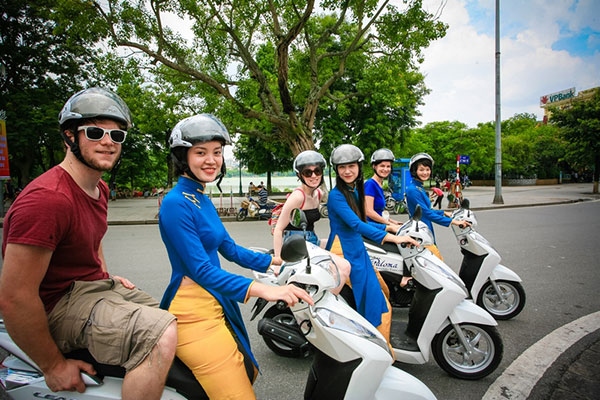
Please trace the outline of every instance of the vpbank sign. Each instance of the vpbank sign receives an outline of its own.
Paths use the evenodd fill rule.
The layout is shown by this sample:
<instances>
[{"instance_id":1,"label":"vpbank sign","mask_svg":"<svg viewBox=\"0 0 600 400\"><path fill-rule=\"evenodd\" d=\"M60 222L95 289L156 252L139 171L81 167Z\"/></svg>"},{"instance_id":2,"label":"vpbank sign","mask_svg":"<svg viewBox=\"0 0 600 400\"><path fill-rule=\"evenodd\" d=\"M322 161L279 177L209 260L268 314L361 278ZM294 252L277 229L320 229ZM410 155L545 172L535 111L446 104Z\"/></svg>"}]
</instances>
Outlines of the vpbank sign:
<instances>
[{"instance_id":1,"label":"vpbank sign","mask_svg":"<svg viewBox=\"0 0 600 400\"><path fill-rule=\"evenodd\" d=\"M552 94L546 95L540 97L540 106L543 107L550 104L561 101L574 98L575 96L575 87L568 89L558 92Z\"/></svg>"}]
</instances>

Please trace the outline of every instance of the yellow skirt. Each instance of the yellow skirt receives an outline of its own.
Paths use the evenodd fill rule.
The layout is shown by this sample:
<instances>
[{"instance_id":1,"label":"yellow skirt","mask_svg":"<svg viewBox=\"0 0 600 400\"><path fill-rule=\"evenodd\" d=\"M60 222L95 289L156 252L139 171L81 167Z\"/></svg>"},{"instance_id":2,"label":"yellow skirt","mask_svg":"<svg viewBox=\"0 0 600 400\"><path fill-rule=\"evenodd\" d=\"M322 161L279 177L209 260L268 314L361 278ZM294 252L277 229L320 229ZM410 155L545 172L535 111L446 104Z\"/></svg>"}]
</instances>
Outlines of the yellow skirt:
<instances>
[{"instance_id":1,"label":"yellow skirt","mask_svg":"<svg viewBox=\"0 0 600 400\"><path fill-rule=\"evenodd\" d=\"M244 365L244 357L238 348L232 332L227 326L221 305L210 293L200 286L186 279L189 283L180 286L169 308L169 312L177 317L178 339L176 355L187 365L206 392L211 400L232 399L246 400L256 398Z\"/></svg>"}]
</instances>

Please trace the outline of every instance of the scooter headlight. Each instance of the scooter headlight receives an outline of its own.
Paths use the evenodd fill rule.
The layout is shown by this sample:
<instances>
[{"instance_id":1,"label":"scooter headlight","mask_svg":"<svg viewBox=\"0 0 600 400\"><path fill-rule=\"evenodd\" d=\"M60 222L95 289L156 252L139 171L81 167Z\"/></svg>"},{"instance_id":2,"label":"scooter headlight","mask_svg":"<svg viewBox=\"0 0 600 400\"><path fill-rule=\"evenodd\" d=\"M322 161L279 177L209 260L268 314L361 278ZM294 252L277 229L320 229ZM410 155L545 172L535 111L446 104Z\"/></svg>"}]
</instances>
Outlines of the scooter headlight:
<instances>
[{"instance_id":1,"label":"scooter headlight","mask_svg":"<svg viewBox=\"0 0 600 400\"><path fill-rule=\"evenodd\" d=\"M369 327L364 326L358 322L347 318L327 308L318 307L314 309L315 315L317 320L327 327L350 333L350 334L364 338L379 346L391 354L387 342L368 328Z\"/></svg>"}]
</instances>

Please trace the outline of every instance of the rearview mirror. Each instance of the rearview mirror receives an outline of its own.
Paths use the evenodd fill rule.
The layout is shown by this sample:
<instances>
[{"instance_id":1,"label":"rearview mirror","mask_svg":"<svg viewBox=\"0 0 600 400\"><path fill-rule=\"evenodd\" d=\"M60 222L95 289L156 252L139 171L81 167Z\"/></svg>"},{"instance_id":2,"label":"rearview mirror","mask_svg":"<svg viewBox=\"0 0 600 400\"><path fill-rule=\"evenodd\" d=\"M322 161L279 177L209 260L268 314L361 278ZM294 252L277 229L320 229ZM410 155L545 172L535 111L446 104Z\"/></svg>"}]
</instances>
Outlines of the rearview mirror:
<instances>
[{"instance_id":1,"label":"rearview mirror","mask_svg":"<svg viewBox=\"0 0 600 400\"><path fill-rule=\"evenodd\" d=\"M308 258L308 252L304 238L300 235L291 235L286 238L283 243L281 250L281 258L285 261L292 262L296 262L306 258Z\"/></svg>"},{"instance_id":2,"label":"rearview mirror","mask_svg":"<svg viewBox=\"0 0 600 400\"><path fill-rule=\"evenodd\" d=\"M299 228L303 230L306 230L307 224L307 219L305 213L301 209L297 208L296 208L292 210L291 215L290 221L291 225L297 228Z\"/></svg>"}]
</instances>

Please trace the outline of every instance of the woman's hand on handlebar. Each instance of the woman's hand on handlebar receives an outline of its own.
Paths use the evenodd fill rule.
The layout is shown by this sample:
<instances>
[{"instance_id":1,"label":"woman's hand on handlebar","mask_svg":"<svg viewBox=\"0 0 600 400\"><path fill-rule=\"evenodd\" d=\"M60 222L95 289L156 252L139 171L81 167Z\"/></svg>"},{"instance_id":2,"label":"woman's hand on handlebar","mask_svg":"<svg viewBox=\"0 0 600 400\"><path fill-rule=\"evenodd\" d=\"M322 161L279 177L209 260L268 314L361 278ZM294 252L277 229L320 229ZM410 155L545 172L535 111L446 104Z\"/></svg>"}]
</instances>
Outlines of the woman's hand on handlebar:
<instances>
[{"instance_id":1,"label":"woman's hand on handlebar","mask_svg":"<svg viewBox=\"0 0 600 400\"><path fill-rule=\"evenodd\" d=\"M459 220L453 219L451 222L452 225L456 225L460 227L460 228L464 228L468 226L471 226L471 223L467 221L463 220Z\"/></svg>"},{"instance_id":2,"label":"woman's hand on handlebar","mask_svg":"<svg viewBox=\"0 0 600 400\"><path fill-rule=\"evenodd\" d=\"M254 297L260 297L269 301L284 301L289 306L295 305L298 301L302 300L311 305L315 305L311 296L303 289L294 285L276 286L265 285L259 282L254 282L250 289L250 295Z\"/></svg>"},{"instance_id":3,"label":"woman's hand on handlebar","mask_svg":"<svg viewBox=\"0 0 600 400\"><path fill-rule=\"evenodd\" d=\"M396 235L387 235L386 237L386 241L389 241L397 244L401 244L412 245L418 247L420 244L416 240L409 236L403 235L398 236ZM387 240L388 238L389 236L392 240Z\"/></svg>"}]
</instances>

